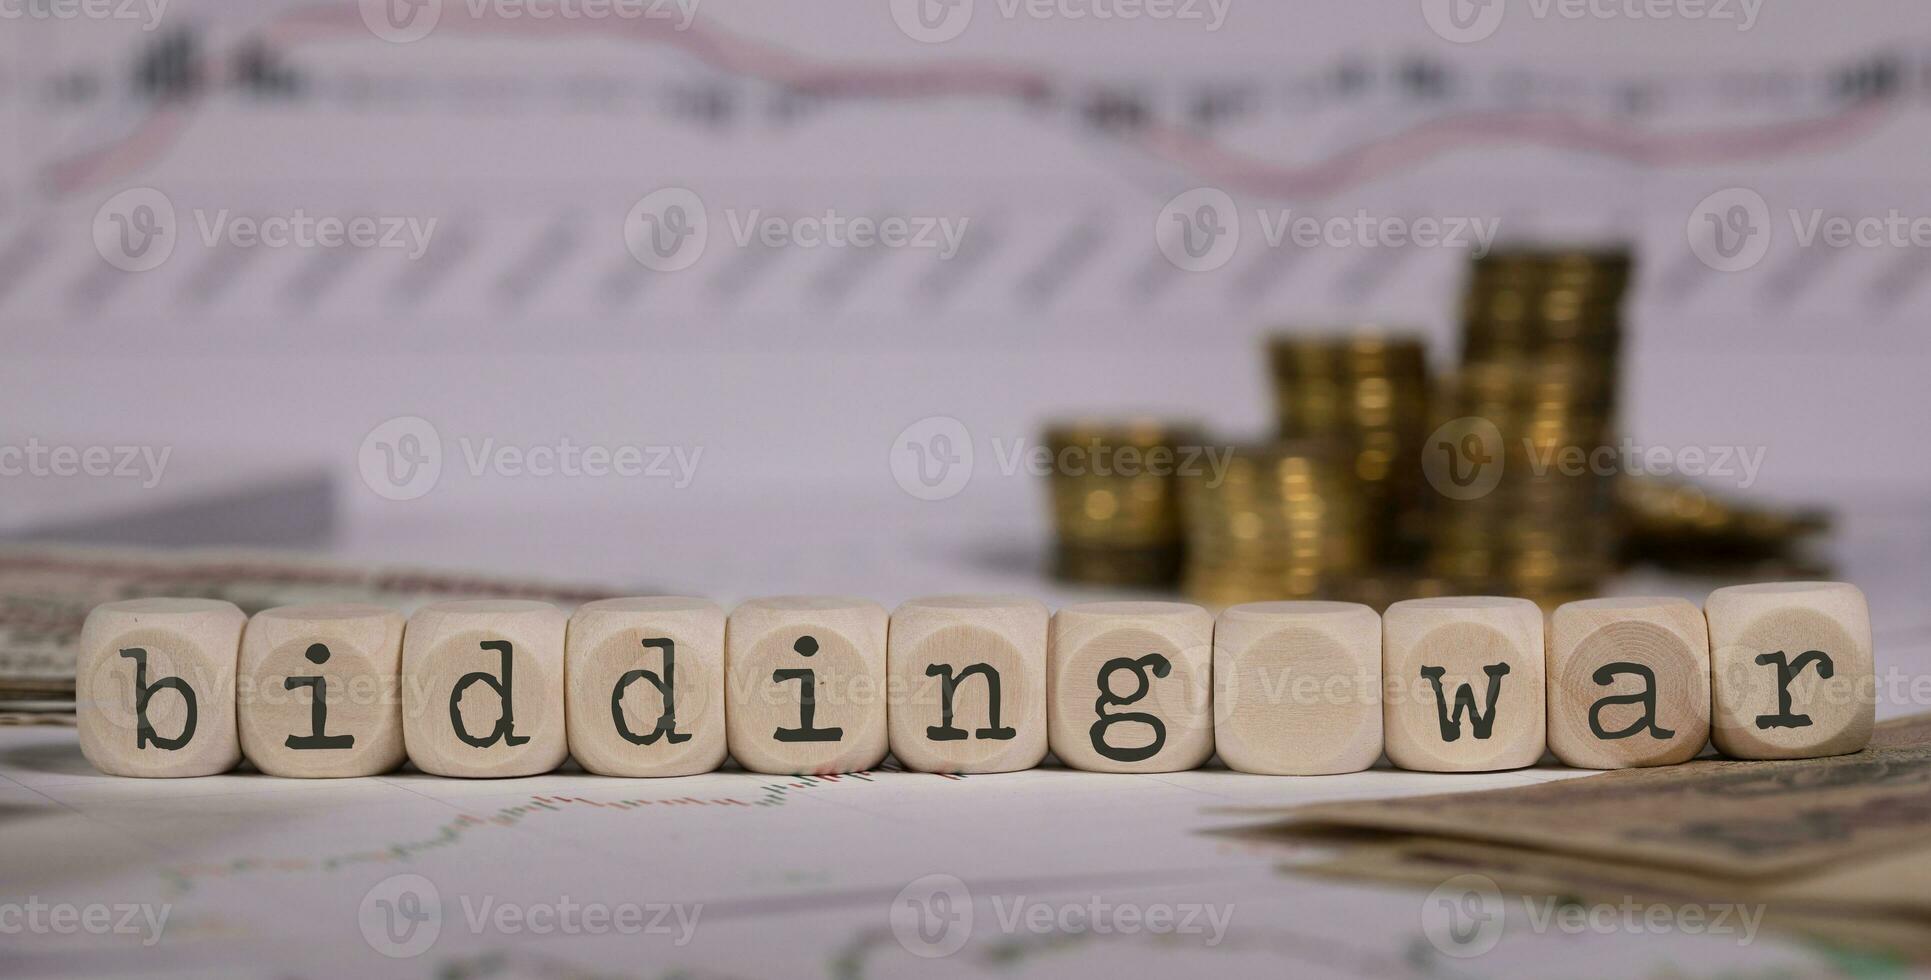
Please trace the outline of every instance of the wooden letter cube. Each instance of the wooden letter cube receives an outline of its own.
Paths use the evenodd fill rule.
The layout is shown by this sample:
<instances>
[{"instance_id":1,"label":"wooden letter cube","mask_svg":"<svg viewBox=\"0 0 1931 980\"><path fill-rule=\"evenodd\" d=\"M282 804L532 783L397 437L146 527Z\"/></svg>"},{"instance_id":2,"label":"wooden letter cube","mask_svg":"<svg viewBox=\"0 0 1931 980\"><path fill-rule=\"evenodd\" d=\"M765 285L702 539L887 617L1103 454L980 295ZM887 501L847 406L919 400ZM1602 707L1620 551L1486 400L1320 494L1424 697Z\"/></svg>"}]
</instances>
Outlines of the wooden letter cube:
<instances>
[{"instance_id":1,"label":"wooden letter cube","mask_svg":"<svg viewBox=\"0 0 1931 980\"><path fill-rule=\"evenodd\" d=\"M569 620L565 665L567 730L571 755L589 772L617 776L679 776L712 771L722 764L726 753L724 678L724 610L707 599L683 597L644 597L601 600L580 606Z\"/></svg>"},{"instance_id":2,"label":"wooden letter cube","mask_svg":"<svg viewBox=\"0 0 1931 980\"><path fill-rule=\"evenodd\" d=\"M1287 601L1239 604L1222 611L1214 627L1215 741L1222 762L1239 771L1278 775L1312 775L1355 772L1371 767L1382 755L1381 657L1382 653L1381 617L1368 606L1343 602Z\"/></svg>"},{"instance_id":3,"label":"wooden letter cube","mask_svg":"<svg viewBox=\"0 0 1931 980\"><path fill-rule=\"evenodd\" d=\"M566 616L549 603L521 600L461 600L435 603L419 608L407 623L402 658L405 745L410 759L425 773L461 777L502 777L535 775L556 769L567 756L563 680Z\"/></svg>"},{"instance_id":4,"label":"wooden letter cube","mask_svg":"<svg viewBox=\"0 0 1931 980\"><path fill-rule=\"evenodd\" d=\"M731 613L726 632L726 720L730 755L746 770L775 774L826 774L869 769L881 763L888 749L886 682L887 612L876 603L854 598L793 596L749 600Z\"/></svg>"},{"instance_id":5,"label":"wooden letter cube","mask_svg":"<svg viewBox=\"0 0 1931 980\"><path fill-rule=\"evenodd\" d=\"M1720 752L1739 759L1785 759L1818 757L1857 752L1866 746L1873 731L1875 708L1873 646L1867 603L1860 590L1846 583L1800 582L1736 586L1715 590L1706 601L1713 679L1713 741Z\"/></svg>"},{"instance_id":6,"label":"wooden letter cube","mask_svg":"<svg viewBox=\"0 0 1931 980\"><path fill-rule=\"evenodd\" d=\"M1046 648L1049 611L1039 601L1015 597L948 596L910 600L890 615L888 662L891 699L888 713L891 749L900 764L915 771L977 773L1023 770L1038 765L1046 753Z\"/></svg>"},{"instance_id":7,"label":"wooden letter cube","mask_svg":"<svg viewBox=\"0 0 1931 980\"><path fill-rule=\"evenodd\" d=\"M1549 747L1564 764L1582 768L1602 769L1679 764L1696 756L1710 739L1710 662L1706 624L1702 611L1689 601L1673 598L1618 597L1563 603L1553 614L1548 640L1547 675L1547 721Z\"/></svg>"},{"instance_id":8,"label":"wooden letter cube","mask_svg":"<svg viewBox=\"0 0 1931 980\"><path fill-rule=\"evenodd\" d=\"M1503 770L1534 765L1544 752L1546 735L1543 613L1527 599L1492 597L1456 597L1406 600L1390 605L1383 615L1383 650L1385 751L1393 765L1415 771L1462 772Z\"/></svg>"},{"instance_id":9,"label":"wooden letter cube","mask_svg":"<svg viewBox=\"0 0 1931 980\"><path fill-rule=\"evenodd\" d=\"M405 759L399 689L404 616L391 608L365 604L316 604L278 607L260 612L248 622L242 640L237 708L242 752L260 771L272 775L296 777L348 777L374 775L396 769Z\"/></svg>"},{"instance_id":10,"label":"wooden letter cube","mask_svg":"<svg viewBox=\"0 0 1931 980\"><path fill-rule=\"evenodd\" d=\"M240 758L235 709L237 659L246 614L230 602L193 598L150 598L105 603L91 610L82 628L77 665L76 706L80 745L85 758L104 774L129 776L178 777L218 774L233 768Z\"/></svg>"},{"instance_id":11,"label":"wooden letter cube","mask_svg":"<svg viewBox=\"0 0 1931 980\"><path fill-rule=\"evenodd\" d=\"M1064 764L1089 771L1146 773L1188 770L1202 765L1213 753L1213 616L1204 609L1192 604L1142 601L1084 603L1063 608L1053 616L1049 633L1048 668L1049 742L1053 752Z\"/></svg>"}]
</instances>

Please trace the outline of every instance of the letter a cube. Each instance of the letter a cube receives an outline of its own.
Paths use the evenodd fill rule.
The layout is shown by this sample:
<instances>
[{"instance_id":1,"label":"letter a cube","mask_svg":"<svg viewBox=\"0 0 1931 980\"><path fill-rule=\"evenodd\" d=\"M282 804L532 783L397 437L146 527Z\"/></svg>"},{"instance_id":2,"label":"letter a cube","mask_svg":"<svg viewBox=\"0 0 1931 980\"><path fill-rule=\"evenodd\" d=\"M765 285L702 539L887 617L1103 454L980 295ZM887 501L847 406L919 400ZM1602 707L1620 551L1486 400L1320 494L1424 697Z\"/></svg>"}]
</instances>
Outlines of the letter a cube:
<instances>
[{"instance_id":1,"label":"letter a cube","mask_svg":"<svg viewBox=\"0 0 1931 980\"><path fill-rule=\"evenodd\" d=\"M1548 746L1564 764L1582 768L1606 769L1677 764L1696 756L1709 740L1710 694L1707 628L1702 611L1692 603L1676 598L1614 597L1569 602L1555 609L1549 629L1547 662Z\"/></svg>"}]
</instances>

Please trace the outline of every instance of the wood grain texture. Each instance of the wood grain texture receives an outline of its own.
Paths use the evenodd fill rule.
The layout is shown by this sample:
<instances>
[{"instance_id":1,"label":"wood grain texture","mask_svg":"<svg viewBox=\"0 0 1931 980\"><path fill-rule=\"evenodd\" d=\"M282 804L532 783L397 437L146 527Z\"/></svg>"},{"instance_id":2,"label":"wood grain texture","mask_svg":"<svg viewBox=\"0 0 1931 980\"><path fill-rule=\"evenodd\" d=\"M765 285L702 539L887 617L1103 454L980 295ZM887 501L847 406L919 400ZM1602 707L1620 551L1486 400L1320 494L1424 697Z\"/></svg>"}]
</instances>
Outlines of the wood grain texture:
<instances>
[{"instance_id":1,"label":"wood grain texture","mask_svg":"<svg viewBox=\"0 0 1931 980\"><path fill-rule=\"evenodd\" d=\"M1618 597L1576 601L1560 605L1551 616L1546 667L1548 747L1565 764L1581 768L1608 769L1678 764L1696 756L1709 741L1711 693L1708 630L1702 610L1684 599L1663 597Z\"/></svg>"},{"instance_id":2,"label":"wood grain texture","mask_svg":"<svg viewBox=\"0 0 1931 980\"><path fill-rule=\"evenodd\" d=\"M405 744L410 760L425 773L459 777L505 777L535 775L556 769L568 757L564 703L564 646L567 621L563 613L549 603L521 600L461 600L428 604L412 614L405 630L402 665Z\"/></svg>"},{"instance_id":3,"label":"wood grain texture","mask_svg":"<svg viewBox=\"0 0 1931 980\"><path fill-rule=\"evenodd\" d=\"M1503 770L1534 765L1546 747L1544 617L1537 605L1527 599L1496 597L1458 597L1407 600L1390 605L1383 615L1383 650L1385 751L1394 766L1417 771L1462 772Z\"/></svg>"},{"instance_id":4,"label":"wood grain texture","mask_svg":"<svg viewBox=\"0 0 1931 980\"><path fill-rule=\"evenodd\" d=\"M1381 617L1370 607L1352 602L1284 601L1235 605L1223 611L1214 625L1215 741L1221 760L1235 770L1262 774L1311 775L1353 772L1371 767L1382 755L1381 657L1382 649Z\"/></svg>"},{"instance_id":5,"label":"wood grain texture","mask_svg":"<svg viewBox=\"0 0 1931 980\"><path fill-rule=\"evenodd\" d=\"M76 708L79 740L84 757L104 774L141 777L188 777L222 773L234 767L241 758L235 707L237 662L245 614L231 602L196 598L148 598L105 603L91 610L82 628L77 659Z\"/></svg>"},{"instance_id":6,"label":"wood grain texture","mask_svg":"<svg viewBox=\"0 0 1931 980\"><path fill-rule=\"evenodd\" d=\"M1085 602L1055 612L1049 628L1048 667L1049 744L1054 754L1068 766L1092 771L1145 773L1187 770L1201 766L1213 753L1213 616L1201 607L1181 602Z\"/></svg>"},{"instance_id":7,"label":"wood grain texture","mask_svg":"<svg viewBox=\"0 0 1931 980\"><path fill-rule=\"evenodd\" d=\"M1032 768L1041 762L1047 750L1046 651L1049 610L1037 600L1010 596L941 596L910 600L895 609L889 623L888 668L891 697L888 714L891 750L901 765L914 771L968 773L1003 772Z\"/></svg>"},{"instance_id":8,"label":"wood grain texture","mask_svg":"<svg viewBox=\"0 0 1931 980\"><path fill-rule=\"evenodd\" d=\"M726 722L729 753L746 770L775 774L824 774L857 771L878 766L888 751L886 676L888 614L882 606L865 599L818 596L787 596L748 600L731 612L726 631Z\"/></svg>"},{"instance_id":9,"label":"wood grain texture","mask_svg":"<svg viewBox=\"0 0 1931 980\"><path fill-rule=\"evenodd\" d=\"M641 597L602 600L579 606L568 623L565 671L567 733L571 755L589 772L615 776L658 777L706 773L720 767L726 755L724 664L725 613L714 601L694 597Z\"/></svg>"},{"instance_id":10,"label":"wood grain texture","mask_svg":"<svg viewBox=\"0 0 1931 980\"><path fill-rule=\"evenodd\" d=\"M396 769L405 760L400 695L400 666L405 617L391 608L367 604L312 604L279 607L261 611L249 620L242 638L236 711L243 754L264 774L305 778L326 778L374 775Z\"/></svg>"},{"instance_id":11,"label":"wood grain texture","mask_svg":"<svg viewBox=\"0 0 1931 980\"><path fill-rule=\"evenodd\" d=\"M1860 751L1870 741L1875 715L1874 661L1868 607L1863 593L1853 585L1834 582L1788 582L1736 586L1715 590L1706 601L1712 668L1712 739L1720 752L1739 759L1792 759L1836 755Z\"/></svg>"}]
</instances>

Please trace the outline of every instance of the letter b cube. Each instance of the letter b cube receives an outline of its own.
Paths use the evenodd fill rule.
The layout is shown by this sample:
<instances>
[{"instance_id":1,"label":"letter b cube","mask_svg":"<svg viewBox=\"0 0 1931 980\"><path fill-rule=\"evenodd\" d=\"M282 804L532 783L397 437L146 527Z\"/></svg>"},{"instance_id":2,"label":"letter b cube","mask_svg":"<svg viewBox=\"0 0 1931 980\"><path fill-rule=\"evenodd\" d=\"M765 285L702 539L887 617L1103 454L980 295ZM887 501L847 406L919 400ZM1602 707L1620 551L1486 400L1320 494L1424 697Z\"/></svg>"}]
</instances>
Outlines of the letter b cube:
<instances>
[{"instance_id":1,"label":"letter b cube","mask_svg":"<svg viewBox=\"0 0 1931 980\"><path fill-rule=\"evenodd\" d=\"M105 603L91 610L82 629L77 665L76 706L80 746L85 757L101 772L120 776L177 777L209 775L229 771L240 759L235 699L238 652L246 615L231 602L194 598L148 598Z\"/></svg>"}]
</instances>

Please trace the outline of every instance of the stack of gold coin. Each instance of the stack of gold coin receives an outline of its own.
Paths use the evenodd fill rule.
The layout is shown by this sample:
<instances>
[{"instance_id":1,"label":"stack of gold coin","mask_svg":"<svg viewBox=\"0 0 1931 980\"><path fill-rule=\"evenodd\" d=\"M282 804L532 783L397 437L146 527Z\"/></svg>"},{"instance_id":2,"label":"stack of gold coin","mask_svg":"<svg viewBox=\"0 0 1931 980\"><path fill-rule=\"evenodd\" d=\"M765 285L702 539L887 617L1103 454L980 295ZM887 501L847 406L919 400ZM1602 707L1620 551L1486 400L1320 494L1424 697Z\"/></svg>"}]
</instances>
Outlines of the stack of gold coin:
<instances>
[{"instance_id":1,"label":"stack of gold coin","mask_svg":"<svg viewBox=\"0 0 1931 980\"><path fill-rule=\"evenodd\" d=\"M1464 591L1497 591L1555 602L1594 589L1612 572L1619 537L1614 505L1616 403L1620 341L1620 303L1631 273L1627 252L1494 252L1476 262L1464 307L1463 356L1431 445L1424 448L1425 470L1439 493L1433 507L1429 571Z\"/></svg>"},{"instance_id":2,"label":"stack of gold coin","mask_svg":"<svg viewBox=\"0 0 1931 980\"><path fill-rule=\"evenodd\" d=\"M1211 456L1192 427L1144 421L1080 422L1049 426L1044 439L1051 453L1050 489L1056 537L1054 572L1062 580L1080 583L1153 587L1170 586L1178 579L1184 547L1176 474L1211 468Z\"/></svg>"},{"instance_id":3,"label":"stack of gold coin","mask_svg":"<svg viewBox=\"0 0 1931 980\"><path fill-rule=\"evenodd\" d=\"M1817 537L1828 531L1833 521L1829 512L1815 508L1790 508L1746 503L1681 480L1647 476L1628 476L1617 483L1617 504L1624 533L1620 555L1626 563L1644 562L1679 571L1733 575L1743 572L1782 577L1823 576L1829 566L1806 551Z\"/></svg>"},{"instance_id":4,"label":"stack of gold coin","mask_svg":"<svg viewBox=\"0 0 1931 980\"><path fill-rule=\"evenodd\" d=\"M1364 512L1350 472L1347 448L1321 439L1233 447L1222 472L1191 473L1181 480L1188 548L1183 587L1191 597L1212 605L1336 595L1371 562L1363 530Z\"/></svg>"},{"instance_id":5,"label":"stack of gold coin","mask_svg":"<svg viewBox=\"0 0 1931 980\"><path fill-rule=\"evenodd\" d=\"M1424 551L1426 536L1420 446L1429 428L1430 392L1425 343L1417 337L1384 335L1372 331L1345 335L1282 335L1270 340L1269 356L1281 436L1286 439L1326 439L1349 453L1348 467L1362 501L1369 552L1377 565L1399 567L1413 564Z\"/></svg>"}]
</instances>

